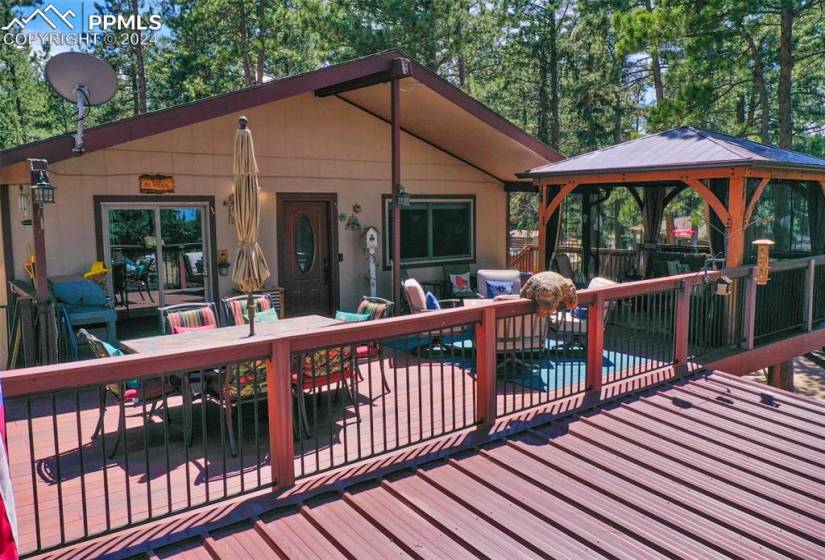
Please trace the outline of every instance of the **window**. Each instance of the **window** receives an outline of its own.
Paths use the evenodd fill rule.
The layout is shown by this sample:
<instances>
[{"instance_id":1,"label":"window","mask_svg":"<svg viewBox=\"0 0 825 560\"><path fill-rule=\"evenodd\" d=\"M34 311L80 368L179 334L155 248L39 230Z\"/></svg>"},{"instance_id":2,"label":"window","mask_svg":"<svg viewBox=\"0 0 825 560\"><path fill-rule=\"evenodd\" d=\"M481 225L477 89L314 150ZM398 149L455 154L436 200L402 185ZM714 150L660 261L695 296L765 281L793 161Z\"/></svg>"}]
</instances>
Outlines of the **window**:
<instances>
[{"instance_id":1,"label":"window","mask_svg":"<svg viewBox=\"0 0 825 560\"><path fill-rule=\"evenodd\" d=\"M412 196L411 205L401 208L401 263L405 266L411 266L453 262L469 262L475 260L475 250L474 197L438 197ZM384 195L383 199L385 235L384 260L385 267L389 267L391 262L390 256L393 239L391 200L390 195Z\"/></svg>"}]
</instances>

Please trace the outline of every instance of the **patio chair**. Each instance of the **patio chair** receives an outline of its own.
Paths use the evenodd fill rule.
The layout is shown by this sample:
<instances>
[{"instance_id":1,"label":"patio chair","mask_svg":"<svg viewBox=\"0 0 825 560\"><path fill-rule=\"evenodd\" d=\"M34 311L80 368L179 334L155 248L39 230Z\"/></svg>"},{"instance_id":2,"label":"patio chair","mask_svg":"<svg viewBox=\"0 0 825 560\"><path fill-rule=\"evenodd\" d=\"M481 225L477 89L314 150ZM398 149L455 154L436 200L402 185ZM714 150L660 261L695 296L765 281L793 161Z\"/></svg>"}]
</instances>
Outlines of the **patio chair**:
<instances>
[{"instance_id":1,"label":"patio chair","mask_svg":"<svg viewBox=\"0 0 825 560\"><path fill-rule=\"evenodd\" d=\"M345 393L352 404L355 404L355 395L350 389L347 383L352 378L355 367L353 351L352 347L347 346L342 349L336 348L329 348L303 354L294 365L294 369L291 374L293 387L297 403L297 412L308 438L312 432L306 408L305 397L309 395L318 395L323 388L331 389L337 385L336 389ZM317 417L318 407L317 397L312 404ZM357 421L360 422L360 414L356 406L355 411Z\"/></svg>"},{"instance_id":2,"label":"patio chair","mask_svg":"<svg viewBox=\"0 0 825 560\"><path fill-rule=\"evenodd\" d=\"M176 334L196 330L213 329L219 326L215 304L211 302L203 302L199 303L185 303L158 308L161 334Z\"/></svg>"},{"instance_id":3,"label":"patio chair","mask_svg":"<svg viewBox=\"0 0 825 560\"><path fill-rule=\"evenodd\" d=\"M488 290L488 282L500 283L502 284L511 283L510 294L515 295L519 295L521 288L521 273L517 270L479 270L477 273L477 282L478 294L480 298L491 299L498 295L504 295L506 294L490 293Z\"/></svg>"},{"instance_id":4,"label":"patio chair","mask_svg":"<svg viewBox=\"0 0 825 560\"><path fill-rule=\"evenodd\" d=\"M581 280L581 275L577 275L572 266L569 256L565 253L557 253L554 260L557 271L563 276L573 281L577 289L582 289L585 285Z\"/></svg>"},{"instance_id":5,"label":"patio chair","mask_svg":"<svg viewBox=\"0 0 825 560\"><path fill-rule=\"evenodd\" d=\"M120 444L121 435L124 431L125 405L127 401L140 398L147 403L151 403L151 407L147 414L152 414L159 403L164 406L164 412L165 420L170 423L168 411L168 398L173 395L183 394L184 441L190 442L192 405L191 400L191 393L185 394L180 385L173 384L174 376L145 378L142 382L137 380L112 383L100 387L100 412L98 422L91 439L96 439L103 430L107 396L111 395L118 404L118 423L116 440L107 457L113 458ZM76 335L85 339L96 358L104 358L125 355L119 349L99 339L84 329L80 329Z\"/></svg>"},{"instance_id":6,"label":"patio chair","mask_svg":"<svg viewBox=\"0 0 825 560\"><path fill-rule=\"evenodd\" d=\"M549 320L537 317L536 313L524 316L515 316L502 319L497 321L496 332L496 354L505 358L497 364L497 371L504 368L510 363L523 366L526 358L535 358L547 349L548 332Z\"/></svg>"},{"instance_id":7,"label":"patio chair","mask_svg":"<svg viewBox=\"0 0 825 560\"><path fill-rule=\"evenodd\" d=\"M587 318L576 314L576 310L566 310L557 312L552 316L549 327L564 339L563 347L571 347L577 344L584 350L586 350L587 329ZM594 277L588 285L588 289L610 286L618 284L616 282L602 277ZM605 302L603 311L606 324L608 314L611 308L611 302Z\"/></svg>"},{"instance_id":8,"label":"patio chair","mask_svg":"<svg viewBox=\"0 0 825 560\"><path fill-rule=\"evenodd\" d=\"M117 337L117 315L112 298L107 296L103 288L96 282L82 278L74 277L58 277L49 279L52 294L59 305L65 307L71 328L101 325L106 327L106 339L111 342L116 341Z\"/></svg>"},{"instance_id":9,"label":"patio chair","mask_svg":"<svg viewBox=\"0 0 825 560\"><path fill-rule=\"evenodd\" d=\"M473 290L469 279L471 270L469 264L446 264L442 266L443 276L443 284L446 288L447 293L450 298L467 299L474 299L479 297L477 293ZM457 289L451 279L451 275L459 275L466 276L468 280L464 289Z\"/></svg>"},{"instance_id":10,"label":"patio chair","mask_svg":"<svg viewBox=\"0 0 825 560\"><path fill-rule=\"evenodd\" d=\"M226 297L221 299L224 322L227 326L235 326L248 324L249 320L247 311L248 295L239 295L241 296ZM257 313L271 310L275 311L273 306L272 300L268 294L253 294L253 300L255 303L256 321L258 318ZM279 315L275 312L272 315L277 319Z\"/></svg>"},{"instance_id":11,"label":"patio chair","mask_svg":"<svg viewBox=\"0 0 825 560\"><path fill-rule=\"evenodd\" d=\"M371 358L377 357L382 378L382 389L388 393L391 392L385 374L383 344L379 341L372 341L356 347L356 355L358 364ZM368 314L371 320L377 320L382 319L391 315L394 302L381 298L375 297L363 296L363 297L357 309L357 314Z\"/></svg>"},{"instance_id":12,"label":"patio chair","mask_svg":"<svg viewBox=\"0 0 825 560\"><path fill-rule=\"evenodd\" d=\"M434 311L436 310L427 308L426 295L420 283L415 278L409 278L402 283L403 291L411 314L415 314ZM457 299L445 299L439 301L439 305L443 308L449 308L461 306L461 300Z\"/></svg>"}]
</instances>

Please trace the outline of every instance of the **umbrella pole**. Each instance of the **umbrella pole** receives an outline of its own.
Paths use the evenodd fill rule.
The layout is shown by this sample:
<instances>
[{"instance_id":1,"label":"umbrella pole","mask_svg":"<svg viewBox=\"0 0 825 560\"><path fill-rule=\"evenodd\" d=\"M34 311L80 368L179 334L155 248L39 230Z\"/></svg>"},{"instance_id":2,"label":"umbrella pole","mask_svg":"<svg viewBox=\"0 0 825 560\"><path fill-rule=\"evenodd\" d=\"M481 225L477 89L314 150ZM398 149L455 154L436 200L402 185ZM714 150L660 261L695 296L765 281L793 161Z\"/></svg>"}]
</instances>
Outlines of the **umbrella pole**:
<instances>
[{"instance_id":1,"label":"umbrella pole","mask_svg":"<svg viewBox=\"0 0 825 560\"><path fill-rule=\"evenodd\" d=\"M249 333L249 337L255 336L255 314L256 306L254 302L253 294L252 290L248 292L247 307L247 312L249 320L250 329Z\"/></svg>"}]
</instances>

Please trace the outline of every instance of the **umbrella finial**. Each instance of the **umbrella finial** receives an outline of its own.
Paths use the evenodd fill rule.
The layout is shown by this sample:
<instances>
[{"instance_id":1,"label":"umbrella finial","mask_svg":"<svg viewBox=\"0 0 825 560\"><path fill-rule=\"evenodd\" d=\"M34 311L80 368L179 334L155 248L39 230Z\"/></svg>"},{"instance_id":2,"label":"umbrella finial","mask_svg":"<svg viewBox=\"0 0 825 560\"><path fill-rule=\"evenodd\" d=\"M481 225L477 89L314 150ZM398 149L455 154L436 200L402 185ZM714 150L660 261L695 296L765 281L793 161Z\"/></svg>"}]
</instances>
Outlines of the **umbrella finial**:
<instances>
[{"instance_id":1,"label":"umbrella finial","mask_svg":"<svg viewBox=\"0 0 825 560\"><path fill-rule=\"evenodd\" d=\"M248 124L248 118L245 116L241 116L238 120L240 127L240 129L246 129Z\"/></svg>"}]
</instances>

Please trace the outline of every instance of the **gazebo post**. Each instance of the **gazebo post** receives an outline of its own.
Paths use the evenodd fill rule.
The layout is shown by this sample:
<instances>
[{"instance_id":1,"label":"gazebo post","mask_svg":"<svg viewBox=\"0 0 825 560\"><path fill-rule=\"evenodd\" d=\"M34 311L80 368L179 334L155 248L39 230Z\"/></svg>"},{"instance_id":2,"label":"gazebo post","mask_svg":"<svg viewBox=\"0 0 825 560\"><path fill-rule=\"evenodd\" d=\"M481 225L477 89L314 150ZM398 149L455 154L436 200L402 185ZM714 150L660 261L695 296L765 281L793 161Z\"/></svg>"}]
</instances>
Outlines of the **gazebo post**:
<instances>
[{"instance_id":1,"label":"gazebo post","mask_svg":"<svg viewBox=\"0 0 825 560\"><path fill-rule=\"evenodd\" d=\"M401 173L400 160L400 80L395 78L391 80L391 146L392 222L393 226L392 265L393 299L395 303L395 309L400 309L401 289L401 211L399 203L399 195L401 183L400 178Z\"/></svg>"},{"instance_id":2,"label":"gazebo post","mask_svg":"<svg viewBox=\"0 0 825 560\"><path fill-rule=\"evenodd\" d=\"M744 262L745 248L746 181L746 177L738 175L729 178L728 199L727 209L729 214L727 251L725 258L727 267L738 267Z\"/></svg>"}]
</instances>

